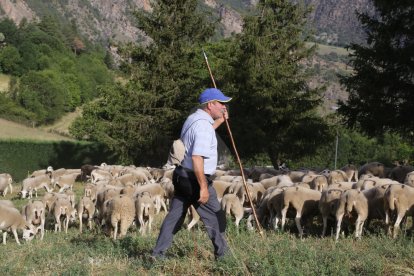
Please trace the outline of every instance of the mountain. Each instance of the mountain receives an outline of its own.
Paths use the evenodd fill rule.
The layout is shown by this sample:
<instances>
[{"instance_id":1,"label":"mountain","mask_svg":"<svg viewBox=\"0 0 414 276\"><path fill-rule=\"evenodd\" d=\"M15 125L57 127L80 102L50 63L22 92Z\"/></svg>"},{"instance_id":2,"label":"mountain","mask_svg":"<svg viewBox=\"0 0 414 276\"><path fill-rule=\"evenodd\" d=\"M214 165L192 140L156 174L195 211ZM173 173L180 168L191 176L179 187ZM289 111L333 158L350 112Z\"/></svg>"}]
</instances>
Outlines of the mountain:
<instances>
[{"instance_id":1,"label":"mountain","mask_svg":"<svg viewBox=\"0 0 414 276\"><path fill-rule=\"evenodd\" d=\"M88 1L82 0L0 0L0 18L8 17L18 24L25 18L30 21L45 15L55 15L63 21L69 22L75 25L79 31L92 40L107 45L113 42L140 41L145 42L147 39L144 33L138 29L132 11L139 9L151 11L150 0L92 0ZM370 0L300 0L304 4L312 6L313 10L309 17L309 26L316 30L315 37L318 42L344 45L350 42L362 42L364 36L354 11L365 12L373 10ZM203 7L211 10L213 17L219 19L221 24L220 29L221 35L228 36L232 33L239 33L242 29L242 16L248 13L259 0L199 0ZM297 2L299 0L291 0Z\"/></svg>"}]
</instances>

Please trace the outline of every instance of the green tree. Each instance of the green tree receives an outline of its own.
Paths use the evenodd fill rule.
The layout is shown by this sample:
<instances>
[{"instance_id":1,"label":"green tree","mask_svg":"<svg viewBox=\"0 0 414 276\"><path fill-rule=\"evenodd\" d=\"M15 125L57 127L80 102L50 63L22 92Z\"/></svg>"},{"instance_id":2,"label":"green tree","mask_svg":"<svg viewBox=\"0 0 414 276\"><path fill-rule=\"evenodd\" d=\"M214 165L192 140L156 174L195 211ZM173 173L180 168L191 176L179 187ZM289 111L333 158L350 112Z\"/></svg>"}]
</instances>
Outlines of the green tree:
<instances>
[{"instance_id":1,"label":"green tree","mask_svg":"<svg viewBox=\"0 0 414 276\"><path fill-rule=\"evenodd\" d=\"M356 127L371 136L382 135L388 131L394 131L406 138L414 140L414 108L414 99L413 95L414 87L414 2L405 0L393 2L382 0L373 0L376 10L376 16L370 16L366 14L360 14L359 18L367 33L367 46L352 44L351 63L355 72L350 76L343 77L342 81L349 93L349 99L345 102L339 102L339 113L344 116L344 121L351 127Z\"/></svg>"},{"instance_id":2,"label":"green tree","mask_svg":"<svg viewBox=\"0 0 414 276\"><path fill-rule=\"evenodd\" d=\"M312 154L319 146L331 138L329 129L323 119L317 116L315 109L320 103L320 90L310 88L307 84L308 76L300 62L312 54L314 50L306 48L304 44L306 36L303 32L306 20L307 10L286 0L260 0L254 14L246 17L243 31L234 41L238 47L233 53L232 64L233 70L223 83L223 88L234 96L230 111L232 124L242 156L246 158L262 153L267 153L274 167L282 160L293 159Z\"/></svg>"},{"instance_id":3,"label":"green tree","mask_svg":"<svg viewBox=\"0 0 414 276\"><path fill-rule=\"evenodd\" d=\"M13 46L12 45L8 45L3 48L0 49L0 67L2 71L3 72L7 74L18 75L21 73L20 66L22 63L22 59L20 55L18 50Z\"/></svg>"},{"instance_id":4,"label":"green tree","mask_svg":"<svg viewBox=\"0 0 414 276\"><path fill-rule=\"evenodd\" d=\"M185 117L193 106L200 91L206 84L207 74L205 70L201 53L201 47L213 34L214 26L206 22L205 16L198 8L197 0L161 0L152 3L153 10L149 13L142 11L136 13L139 26L152 40L149 45L130 45L123 50L123 55L132 62L123 66L130 75L130 81L124 88L120 85L103 90L99 100L93 102L83 111L83 117L76 121L70 131L78 137L86 137L103 142L118 152L124 162L142 161L145 155L162 156L161 162L165 162L165 157L170 143L177 135Z\"/></svg>"}]
</instances>

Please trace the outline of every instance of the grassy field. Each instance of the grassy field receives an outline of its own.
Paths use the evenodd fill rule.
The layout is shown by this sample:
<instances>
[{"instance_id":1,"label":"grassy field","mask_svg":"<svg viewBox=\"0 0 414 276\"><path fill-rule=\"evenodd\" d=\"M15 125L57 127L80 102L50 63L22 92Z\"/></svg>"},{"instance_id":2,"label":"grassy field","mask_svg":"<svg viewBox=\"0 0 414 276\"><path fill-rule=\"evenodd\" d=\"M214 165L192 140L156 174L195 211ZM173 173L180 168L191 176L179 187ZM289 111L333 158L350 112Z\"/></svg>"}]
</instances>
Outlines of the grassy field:
<instances>
[{"instance_id":1,"label":"grassy field","mask_svg":"<svg viewBox=\"0 0 414 276\"><path fill-rule=\"evenodd\" d=\"M350 52L346 49L341 47L336 47L336 46L320 44L316 43L317 45L317 53L321 55L326 55L330 53L335 53L338 55L348 55L349 53ZM315 43L308 42L305 44L309 47L313 46Z\"/></svg>"},{"instance_id":2,"label":"grassy field","mask_svg":"<svg viewBox=\"0 0 414 276\"><path fill-rule=\"evenodd\" d=\"M1 74L0 72L0 92L8 91L9 89L10 76L9 75Z\"/></svg>"},{"instance_id":3,"label":"grassy field","mask_svg":"<svg viewBox=\"0 0 414 276\"><path fill-rule=\"evenodd\" d=\"M66 114L60 119L52 125L44 126L40 127L41 130L44 130L48 132L57 133L55 134L69 135L69 127L74 120L81 115L81 110L82 109L78 108L73 112L71 112Z\"/></svg>"},{"instance_id":4,"label":"grassy field","mask_svg":"<svg viewBox=\"0 0 414 276\"><path fill-rule=\"evenodd\" d=\"M70 140L74 140L67 137L54 133L48 132L48 131L36 128L32 128L13 122L0 118L0 139L21 139L26 140L24 139L32 140L53 141Z\"/></svg>"},{"instance_id":5,"label":"grassy field","mask_svg":"<svg viewBox=\"0 0 414 276\"><path fill-rule=\"evenodd\" d=\"M332 237L320 238L315 234L301 240L292 233L283 233L267 230L263 239L258 233L246 231L243 220L239 231L229 219L226 234L231 250L229 256L219 261L214 260L212 246L201 224L192 231L182 230L175 237L173 245L168 252L166 260L153 262L148 257L157 237L159 226L164 216L162 212L156 217L154 230L149 236L142 236L132 227L125 238L115 241L104 235L100 229L87 230L80 234L76 225L71 225L68 234L52 232L53 225L49 224L43 241L36 239L18 246L10 234L6 245L1 245L0 256L0 274L5 275L116 275L266 275L414 275L414 265L412 258L414 251L413 237L403 235L394 240L387 237L378 229L373 233L364 233L362 240L355 240L351 237L342 238L336 243ZM28 201L18 199L15 191L14 195L7 195L5 199L11 199L19 208ZM77 183L74 189L79 198L83 189L82 183ZM14 190L20 190L18 183Z\"/></svg>"}]
</instances>

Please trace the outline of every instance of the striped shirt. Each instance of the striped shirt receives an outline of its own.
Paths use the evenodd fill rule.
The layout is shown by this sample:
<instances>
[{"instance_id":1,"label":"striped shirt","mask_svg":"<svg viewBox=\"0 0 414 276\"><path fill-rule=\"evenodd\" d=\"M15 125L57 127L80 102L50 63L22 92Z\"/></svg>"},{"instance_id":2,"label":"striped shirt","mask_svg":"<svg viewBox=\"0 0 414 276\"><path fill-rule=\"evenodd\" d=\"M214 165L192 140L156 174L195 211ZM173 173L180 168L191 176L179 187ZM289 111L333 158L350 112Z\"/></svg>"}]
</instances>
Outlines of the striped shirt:
<instances>
[{"instance_id":1,"label":"striped shirt","mask_svg":"<svg viewBox=\"0 0 414 276\"><path fill-rule=\"evenodd\" d=\"M199 109L188 117L183 126L181 133L181 139L185 146L185 155L182 164L183 167L188 169L193 170L192 159L193 155L203 156L204 160L204 174L214 174L217 166L218 153L217 152L217 140L215 131L213 127L214 120L208 113L201 109Z\"/></svg>"}]
</instances>

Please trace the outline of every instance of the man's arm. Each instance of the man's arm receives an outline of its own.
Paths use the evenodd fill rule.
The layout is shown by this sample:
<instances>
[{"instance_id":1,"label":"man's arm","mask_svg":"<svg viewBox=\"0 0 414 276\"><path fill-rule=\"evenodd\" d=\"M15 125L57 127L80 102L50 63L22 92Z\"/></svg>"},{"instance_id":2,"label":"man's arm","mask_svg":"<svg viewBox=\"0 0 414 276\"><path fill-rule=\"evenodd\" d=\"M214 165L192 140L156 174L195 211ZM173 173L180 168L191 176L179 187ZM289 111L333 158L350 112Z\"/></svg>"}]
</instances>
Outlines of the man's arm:
<instances>
[{"instance_id":1,"label":"man's arm","mask_svg":"<svg viewBox=\"0 0 414 276\"><path fill-rule=\"evenodd\" d=\"M193 155L192 158L193 166L193 170L199 184L200 188L200 197L198 201L199 203L203 204L207 203L208 199L209 199L208 186L207 180L204 174L204 160L202 156L197 155Z\"/></svg>"}]
</instances>

